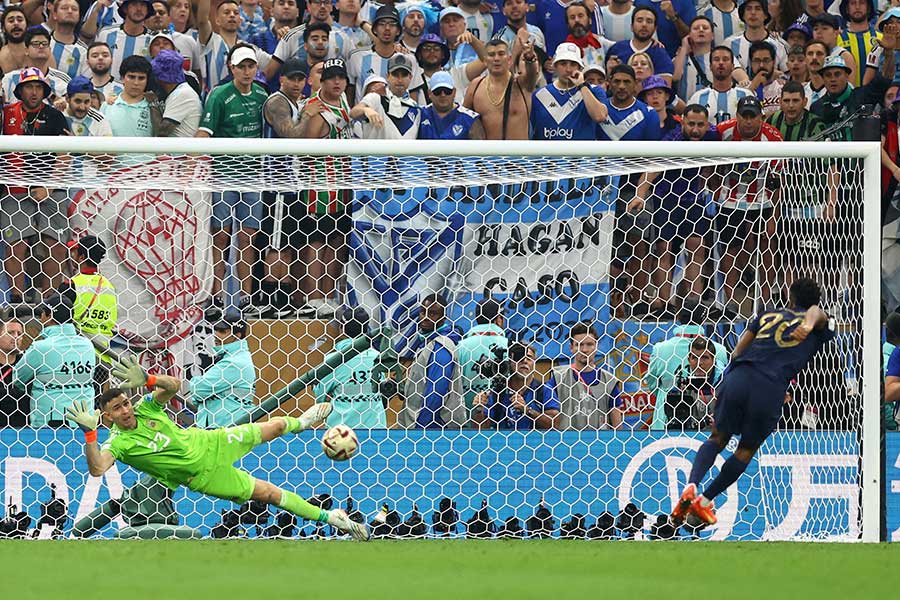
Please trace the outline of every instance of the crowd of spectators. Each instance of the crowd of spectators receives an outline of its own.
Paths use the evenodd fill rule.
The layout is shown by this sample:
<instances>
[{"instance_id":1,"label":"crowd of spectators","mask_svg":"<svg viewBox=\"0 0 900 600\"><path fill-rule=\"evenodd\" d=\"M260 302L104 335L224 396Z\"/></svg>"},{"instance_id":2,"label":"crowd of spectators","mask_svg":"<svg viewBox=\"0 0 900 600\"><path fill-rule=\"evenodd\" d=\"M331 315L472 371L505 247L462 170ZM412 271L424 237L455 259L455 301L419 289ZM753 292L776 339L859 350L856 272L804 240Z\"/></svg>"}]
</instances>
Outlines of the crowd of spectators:
<instances>
[{"instance_id":1,"label":"crowd of spectators","mask_svg":"<svg viewBox=\"0 0 900 600\"><path fill-rule=\"evenodd\" d=\"M96 0L28 0L7 6L0 17L3 135L145 136L162 137L709 141L854 140L854 122L870 104L881 106L884 212L900 180L897 97L900 69L894 56L900 44L900 6L870 1L662 0L509 0L502 2L411 0L402 3L350 0ZM616 316L674 317L684 305L714 304L735 317L748 312L746 297L778 301L794 278L806 274L820 278L827 293L838 293L828 277L859 253L861 196L841 186L827 166L812 180L793 180L785 163L760 161L723 168L682 168L623 177L617 190L610 301ZM214 195L212 220L214 276L211 304L239 310L245 318L330 318L338 309L354 197L351 190L301 190L293 193L225 191ZM533 379L534 348L509 346L523 377L509 397L470 389L459 392L466 414L444 413L436 399L456 385L448 356L485 353L464 335L434 325L439 334L416 364L425 386L407 388L406 426L445 422L516 427L521 414L538 426L620 426L613 398L602 414L575 414L565 408L583 401L579 385L614 397L615 382L576 347L598 337L589 325L572 336L573 359L582 366L554 373L556 388ZM68 189L9 187L3 193L0 225L6 245L3 264L12 304L38 299L61 284L71 231L66 220ZM478 343L502 330L503 314L485 315ZM228 329L229 343L241 350L245 333ZM7 343L18 326L7 322L0 338ZM447 304L435 294L429 298L432 312ZM587 369L596 374L589 383L572 376ZM243 390L234 401L243 408L250 392ZM13 157L12 168L25 168L24 158ZM0 349L9 364L16 352Z\"/></svg>"},{"instance_id":2,"label":"crowd of spectators","mask_svg":"<svg viewBox=\"0 0 900 600\"><path fill-rule=\"evenodd\" d=\"M895 105L900 8L867 0L810 1L652 0L511 0L504 2L410 0L400 3L351 0L96 0L27 1L7 6L2 15L3 134L36 135L415 139L658 140L756 140L853 139L853 118L864 104L884 105L884 195L886 207L899 179ZM773 164L754 163L743 169L648 173L623 180L617 201L616 258L612 267L615 309L674 315L683 299L709 300L710 255L717 249L725 282L722 304L738 314L746 289L755 285L763 302L784 295L772 277L778 267L799 271L774 235L783 184ZM304 191L293 193L221 192L213 197L214 303L239 308L245 317L331 317L337 310L352 203L350 190ZM4 262L13 304L58 286L67 238L65 190L12 188L4 195L0 224L9 247ZM822 221L851 222L859 199L821 191L803 200ZM672 265L683 252L687 266L679 288L672 283ZM37 261L41 271L26 279L25 266L34 255L55 259ZM747 258L755 253L761 258L748 279ZM232 269L236 285L225 282Z\"/></svg>"}]
</instances>

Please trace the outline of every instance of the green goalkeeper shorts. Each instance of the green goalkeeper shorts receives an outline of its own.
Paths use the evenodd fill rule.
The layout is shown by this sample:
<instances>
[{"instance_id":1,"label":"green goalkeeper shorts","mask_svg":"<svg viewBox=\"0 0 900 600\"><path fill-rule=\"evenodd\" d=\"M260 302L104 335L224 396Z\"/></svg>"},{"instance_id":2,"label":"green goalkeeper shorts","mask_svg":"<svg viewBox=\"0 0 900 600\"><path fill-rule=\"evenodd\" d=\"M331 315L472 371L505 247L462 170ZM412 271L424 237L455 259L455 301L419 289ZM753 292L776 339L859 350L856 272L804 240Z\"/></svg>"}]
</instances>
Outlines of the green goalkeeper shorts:
<instances>
[{"instance_id":1,"label":"green goalkeeper shorts","mask_svg":"<svg viewBox=\"0 0 900 600\"><path fill-rule=\"evenodd\" d=\"M248 473L234 466L235 462L244 456L262 441L260 426L253 424L246 424L241 426L219 429L210 432L211 438L209 448L210 464L187 483L187 487L194 491L242 504L251 498L254 486L254 478Z\"/></svg>"}]
</instances>

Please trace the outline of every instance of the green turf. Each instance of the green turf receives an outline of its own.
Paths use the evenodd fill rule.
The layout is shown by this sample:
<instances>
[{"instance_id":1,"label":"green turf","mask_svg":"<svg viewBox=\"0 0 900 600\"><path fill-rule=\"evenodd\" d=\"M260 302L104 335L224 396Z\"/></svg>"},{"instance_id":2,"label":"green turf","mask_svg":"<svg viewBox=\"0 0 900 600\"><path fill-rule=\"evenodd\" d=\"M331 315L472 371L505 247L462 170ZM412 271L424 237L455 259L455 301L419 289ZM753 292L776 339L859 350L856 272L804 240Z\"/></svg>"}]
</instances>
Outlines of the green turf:
<instances>
[{"instance_id":1,"label":"green turf","mask_svg":"<svg viewBox=\"0 0 900 600\"><path fill-rule=\"evenodd\" d=\"M697 543L541 541L379 541L367 543L335 542L246 541L0 541L0 598L14 600L63 598L128 600L132 599L251 600L291 598L338 600L375 599L540 598L550 600L574 598L637 599L665 598L693 600L781 599L896 599L900 545L749 543Z\"/></svg>"}]
</instances>

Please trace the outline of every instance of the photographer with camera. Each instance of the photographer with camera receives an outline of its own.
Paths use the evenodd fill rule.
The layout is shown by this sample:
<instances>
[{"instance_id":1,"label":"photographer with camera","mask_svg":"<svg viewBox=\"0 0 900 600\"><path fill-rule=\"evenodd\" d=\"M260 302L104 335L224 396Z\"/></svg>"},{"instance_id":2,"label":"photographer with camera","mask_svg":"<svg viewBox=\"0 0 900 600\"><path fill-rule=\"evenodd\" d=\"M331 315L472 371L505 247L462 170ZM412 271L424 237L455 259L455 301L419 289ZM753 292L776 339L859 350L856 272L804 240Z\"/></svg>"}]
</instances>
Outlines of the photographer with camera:
<instances>
[{"instance_id":1,"label":"photographer with camera","mask_svg":"<svg viewBox=\"0 0 900 600\"><path fill-rule=\"evenodd\" d=\"M33 342L13 367L11 383L22 390L31 389L32 409L29 415L30 427L66 427L65 412L77 400L93 403L94 393L93 381L97 361L94 348L90 341L78 333L73 319L73 306L70 300L64 296L57 294L47 299L36 312L43 327L41 338Z\"/></svg>"},{"instance_id":2,"label":"photographer with camera","mask_svg":"<svg viewBox=\"0 0 900 600\"><path fill-rule=\"evenodd\" d=\"M574 325L570 332L570 347L572 354L572 363L565 365L560 365L553 368L553 378L556 382L556 390L561 404L560 429L618 429L623 421L620 383L611 372L602 369L597 365L598 335L596 329L591 323L583 322Z\"/></svg>"},{"instance_id":3,"label":"photographer with camera","mask_svg":"<svg viewBox=\"0 0 900 600\"><path fill-rule=\"evenodd\" d=\"M462 427L465 420L464 411L458 410L458 395L452 394L451 389L455 367L454 354L461 337L454 327L446 320L446 301L440 293L427 295L421 302L418 326L419 339L413 360L406 374L404 389L405 404L398 416L398 424L405 428L442 428L447 426Z\"/></svg>"},{"instance_id":4,"label":"photographer with camera","mask_svg":"<svg viewBox=\"0 0 900 600\"><path fill-rule=\"evenodd\" d=\"M472 410L475 394L490 389L492 377L499 375L499 371L507 365L505 355L508 344L504 327L505 322L502 304L491 298L486 298L477 305L475 318L476 326L467 331L457 346L456 356L457 368L453 383L453 392L462 397L467 412ZM499 353L500 359L496 360Z\"/></svg>"},{"instance_id":5,"label":"photographer with camera","mask_svg":"<svg viewBox=\"0 0 900 600\"><path fill-rule=\"evenodd\" d=\"M215 338L215 344L213 351L215 355L213 364L200 375L193 377L190 381L190 403L196 406L196 426L203 428L215 428L233 425L256 407L253 401L257 376L252 357L246 339L248 327L247 323L241 319L231 318L219 313L212 326Z\"/></svg>"},{"instance_id":6,"label":"photographer with camera","mask_svg":"<svg viewBox=\"0 0 900 600\"><path fill-rule=\"evenodd\" d=\"M530 346L522 343L512 343L508 349L508 376L493 378L490 390L478 392L473 399L472 418L472 426L479 429L512 429L521 430L558 428L560 405L554 381L542 382L535 378L536 351Z\"/></svg>"},{"instance_id":7,"label":"photographer with camera","mask_svg":"<svg viewBox=\"0 0 900 600\"><path fill-rule=\"evenodd\" d=\"M378 384L372 374L379 357L379 351L373 348L369 348L353 358L338 366L331 374L326 376L314 387L314 396L317 402L330 402L333 408L326 421L327 428L340 424L359 429L387 429L386 405L388 400L380 393ZM353 344L353 339L366 332L370 318L365 309L358 307L353 309L345 308L339 310L338 317L344 337L334 345L333 352L343 352Z\"/></svg>"},{"instance_id":8,"label":"photographer with camera","mask_svg":"<svg viewBox=\"0 0 900 600\"><path fill-rule=\"evenodd\" d=\"M651 426L652 430L666 430L665 400L669 392L675 387L680 373L687 362L691 344L693 339L704 336L704 328L702 324L702 314L705 310L699 305L686 300L684 307L676 315L677 326L672 330L671 337L654 345L651 354L644 382L644 388L655 396L655 407ZM728 350L722 345L714 342L716 367L719 373L723 373L728 361Z\"/></svg>"},{"instance_id":9,"label":"photographer with camera","mask_svg":"<svg viewBox=\"0 0 900 600\"><path fill-rule=\"evenodd\" d=\"M666 394L664 411L665 410L667 429L679 431L698 430L707 430L712 424L713 406L715 398L715 386L723 373L716 366L715 353L716 349L711 340L701 336L692 339L686 363L682 368L676 380L676 386Z\"/></svg>"}]
</instances>

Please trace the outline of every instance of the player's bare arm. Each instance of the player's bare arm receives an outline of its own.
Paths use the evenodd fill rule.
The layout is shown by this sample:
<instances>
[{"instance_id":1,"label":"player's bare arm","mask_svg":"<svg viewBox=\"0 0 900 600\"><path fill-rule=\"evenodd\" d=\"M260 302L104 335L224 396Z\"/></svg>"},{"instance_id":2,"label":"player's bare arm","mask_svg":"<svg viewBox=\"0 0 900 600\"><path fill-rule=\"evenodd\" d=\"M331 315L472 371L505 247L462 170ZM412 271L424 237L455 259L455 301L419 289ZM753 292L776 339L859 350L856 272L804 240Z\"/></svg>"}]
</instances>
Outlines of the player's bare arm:
<instances>
[{"instance_id":1,"label":"player's bare arm","mask_svg":"<svg viewBox=\"0 0 900 600\"><path fill-rule=\"evenodd\" d=\"M731 356L732 360L737 358L743 354L756 338L756 334L748 329L749 330L745 330L734 349Z\"/></svg>"},{"instance_id":2,"label":"player's bare arm","mask_svg":"<svg viewBox=\"0 0 900 600\"><path fill-rule=\"evenodd\" d=\"M885 388L884 403L890 403L900 401L900 377L888 376L885 381Z\"/></svg>"},{"instance_id":3,"label":"player's bare arm","mask_svg":"<svg viewBox=\"0 0 900 600\"><path fill-rule=\"evenodd\" d=\"M807 309L803 321L791 334L792 338L801 341L806 339L813 330L819 330L825 328L828 323L828 316L819 306L813 305Z\"/></svg>"}]
</instances>

